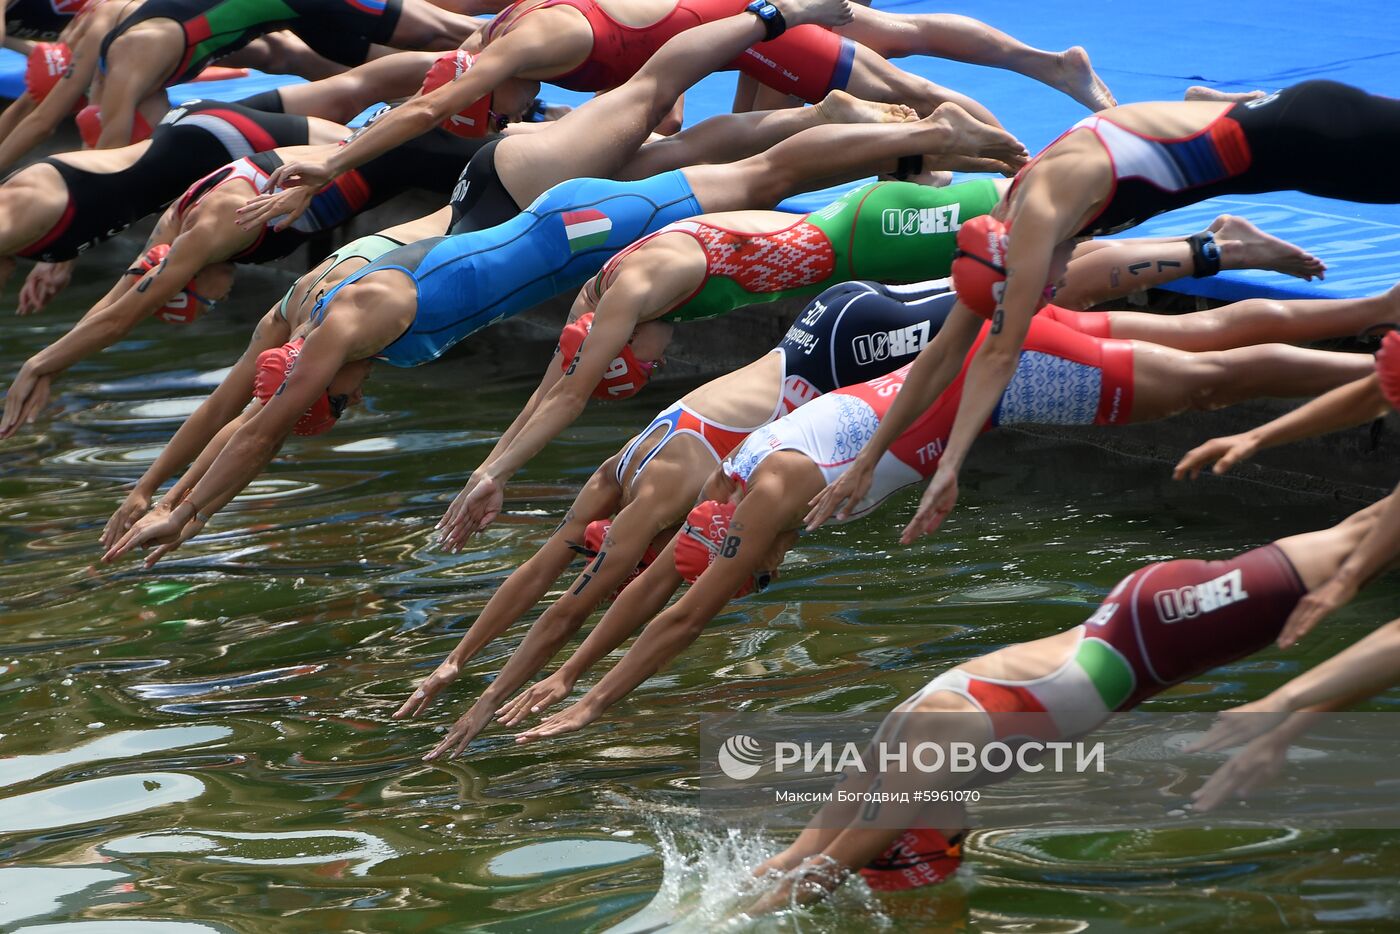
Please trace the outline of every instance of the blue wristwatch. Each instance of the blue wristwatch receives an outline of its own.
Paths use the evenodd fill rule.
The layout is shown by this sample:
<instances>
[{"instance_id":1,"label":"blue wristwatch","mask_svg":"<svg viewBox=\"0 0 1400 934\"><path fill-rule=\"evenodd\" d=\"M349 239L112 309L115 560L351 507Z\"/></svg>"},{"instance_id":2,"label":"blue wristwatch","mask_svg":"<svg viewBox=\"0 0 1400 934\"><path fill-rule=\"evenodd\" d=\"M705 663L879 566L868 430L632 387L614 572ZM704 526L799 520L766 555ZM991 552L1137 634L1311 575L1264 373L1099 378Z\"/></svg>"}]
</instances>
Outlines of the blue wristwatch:
<instances>
[{"instance_id":1,"label":"blue wristwatch","mask_svg":"<svg viewBox=\"0 0 1400 934\"><path fill-rule=\"evenodd\" d=\"M783 33L787 27L781 11L769 0L752 0L745 9L754 14L761 20L765 28L765 41L773 40Z\"/></svg>"}]
</instances>

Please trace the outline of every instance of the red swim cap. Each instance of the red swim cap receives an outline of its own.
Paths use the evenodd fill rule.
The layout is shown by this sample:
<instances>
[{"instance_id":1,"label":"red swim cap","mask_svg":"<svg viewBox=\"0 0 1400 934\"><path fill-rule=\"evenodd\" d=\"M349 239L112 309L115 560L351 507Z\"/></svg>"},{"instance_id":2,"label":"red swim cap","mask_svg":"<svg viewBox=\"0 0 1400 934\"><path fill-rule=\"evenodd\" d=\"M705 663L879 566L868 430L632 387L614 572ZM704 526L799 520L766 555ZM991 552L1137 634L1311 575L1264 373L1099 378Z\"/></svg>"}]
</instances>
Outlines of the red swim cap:
<instances>
[{"instance_id":1,"label":"red swim cap","mask_svg":"<svg viewBox=\"0 0 1400 934\"><path fill-rule=\"evenodd\" d=\"M486 136L491 131L490 116L492 94L487 94L441 123L441 127L449 132L464 138L472 138ZM422 85L422 93L426 94L458 79L472 67L476 57L463 49L441 55L426 72Z\"/></svg>"},{"instance_id":2,"label":"red swim cap","mask_svg":"<svg viewBox=\"0 0 1400 934\"><path fill-rule=\"evenodd\" d=\"M963 223L957 235L957 246L951 268L954 287L962 303L977 314L990 319L1000 301L1006 277L1007 226L989 215L981 215Z\"/></svg>"},{"instance_id":3,"label":"red swim cap","mask_svg":"<svg viewBox=\"0 0 1400 934\"><path fill-rule=\"evenodd\" d=\"M65 42L37 42L29 54L24 74L24 85L28 95L37 102L42 102L54 88L71 66L72 54L70 47Z\"/></svg>"},{"instance_id":4,"label":"red swim cap","mask_svg":"<svg viewBox=\"0 0 1400 934\"><path fill-rule=\"evenodd\" d=\"M1392 407L1400 410L1400 331L1391 330L1382 340L1380 349L1376 355L1376 370L1382 392Z\"/></svg>"},{"instance_id":5,"label":"red swim cap","mask_svg":"<svg viewBox=\"0 0 1400 934\"><path fill-rule=\"evenodd\" d=\"M153 313L154 317L167 323L184 324L193 323L206 308L212 307L215 303L200 296L193 288L194 282L190 281L179 292ZM170 251L170 245L162 243L151 247L136 264L127 270L127 274L141 276L156 268L165 261Z\"/></svg>"},{"instance_id":6,"label":"red swim cap","mask_svg":"<svg viewBox=\"0 0 1400 934\"><path fill-rule=\"evenodd\" d=\"M83 107L76 115L74 119L82 140L88 148L95 148L102 130L102 124L99 107L94 104ZM153 129L140 112L136 111L133 117L130 145L150 138Z\"/></svg>"},{"instance_id":7,"label":"red swim cap","mask_svg":"<svg viewBox=\"0 0 1400 934\"><path fill-rule=\"evenodd\" d=\"M906 830L886 851L860 870L861 877L871 889L877 891L901 891L943 882L956 871L962 860L960 835L951 843L937 830L929 828Z\"/></svg>"},{"instance_id":8,"label":"red swim cap","mask_svg":"<svg viewBox=\"0 0 1400 934\"><path fill-rule=\"evenodd\" d=\"M695 507L688 515L677 536L674 560L676 569L688 583L694 583L721 553L728 538L729 528L736 510L736 504L708 500ZM769 581L767 573L746 581L732 597L736 599L766 588Z\"/></svg>"},{"instance_id":9,"label":"red swim cap","mask_svg":"<svg viewBox=\"0 0 1400 934\"><path fill-rule=\"evenodd\" d=\"M265 404L274 396L289 376L304 345L304 338L298 338L279 347L264 351L258 356L254 381L254 396ZM293 430L295 434L305 436L317 435L328 431L335 425L337 417L328 393L323 393L308 409L294 425Z\"/></svg>"},{"instance_id":10,"label":"red swim cap","mask_svg":"<svg viewBox=\"0 0 1400 934\"><path fill-rule=\"evenodd\" d=\"M639 392L648 382L653 368L652 364L639 361L629 346L624 346L617 357L612 360L599 384L591 391L592 398L603 400L617 400L631 397ZM568 373L593 324L594 316L591 312L581 316L562 329L558 345L561 369Z\"/></svg>"},{"instance_id":11,"label":"red swim cap","mask_svg":"<svg viewBox=\"0 0 1400 934\"><path fill-rule=\"evenodd\" d=\"M612 524L612 519L600 519L592 522L585 528L583 546L573 546L574 550L579 552L590 558L596 557L602 549L604 540ZM648 545L646 551L634 570L623 581L608 599L615 600L629 584L643 573L659 556L653 545Z\"/></svg>"}]
</instances>

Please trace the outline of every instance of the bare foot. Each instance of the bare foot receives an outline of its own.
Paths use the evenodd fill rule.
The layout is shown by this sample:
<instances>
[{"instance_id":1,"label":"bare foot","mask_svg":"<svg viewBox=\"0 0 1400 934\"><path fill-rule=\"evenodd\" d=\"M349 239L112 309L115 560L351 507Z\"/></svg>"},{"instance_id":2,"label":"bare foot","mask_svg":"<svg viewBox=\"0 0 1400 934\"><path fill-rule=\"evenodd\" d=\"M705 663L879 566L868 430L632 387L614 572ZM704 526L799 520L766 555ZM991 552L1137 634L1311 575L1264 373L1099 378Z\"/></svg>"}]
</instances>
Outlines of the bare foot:
<instances>
[{"instance_id":1,"label":"bare foot","mask_svg":"<svg viewBox=\"0 0 1400 934\"><path fill-rule=\"evenodd\" d=\"M853 17L848 0L774 0L774 4L782 14L784 21L789 28L805 24L813 24L826 27L837 27L849 23Z\"/></svg>"},{"instance_id":2,"label":"bare foot","mask_svg":"<svg viewBox=\"0 0 1400 934\"><path fill-rule=\"evenodd\" d=\"M1116 99L1106 84L1095 72L1085 49L1078 45L1057 54L1058 66L1055 72L1047 78L1046 83L1067 95L1090 110L1095 112L1116 106Z\"/></svg>"},{"instance_id":3,"label":"bare foot","mask_svg":"<svg viewBox=\"0 0 1400 934\"><path fill-rule=\"evenodd\" d=\"M1187 89L1184 95L1184 100L1191 101L1222 102L1243 102L1258 99L1266 96L1266 92L1259 90L1244 92L1226 92L1203 86L1192 86Z\"/></svg>"},{"instance_id":4,"label":"bare foot","mask_svg":"<svg viewBox=\"0 0 1400 934\"><path fill-rule=\"evenodd\" d=\"M1014 136L1002 129L979 121L953 102L945 102L937 107L931 115L920 122L932 129L940 128L950 132L942 145L927 154L932 157L925 160L925 169L937 168L967 171L999 171L1005 174L1013 174L1028 161L1029 156L1025 148Z\"/></svg>"},{"instance_id":5,"label":"bare foot","mask_svg":"<svg viewBox=\"0 0 1400 934\"><path fill-rule=\"evenodd\" d=\"M825 121L832 124L902 123L918 120L917 112L912 108L904 105L865 101L841 90L832 90L815 106Z\"/></svg>"},{"instance_id":6,"label":"bare foot","mask_svg":"<svg viewBox=\"0 0 1400 934\"><path fill-rule=\"evenodd\" d=\"M1221 252L1222 268L1237 269L1265 269L1308 280L1324 277L1326 266L1321 260L1295 245L1263 232L1247 220L1231 215L1222 215L1207 228L1214 233Z\"/></svg>"}]
</instances>

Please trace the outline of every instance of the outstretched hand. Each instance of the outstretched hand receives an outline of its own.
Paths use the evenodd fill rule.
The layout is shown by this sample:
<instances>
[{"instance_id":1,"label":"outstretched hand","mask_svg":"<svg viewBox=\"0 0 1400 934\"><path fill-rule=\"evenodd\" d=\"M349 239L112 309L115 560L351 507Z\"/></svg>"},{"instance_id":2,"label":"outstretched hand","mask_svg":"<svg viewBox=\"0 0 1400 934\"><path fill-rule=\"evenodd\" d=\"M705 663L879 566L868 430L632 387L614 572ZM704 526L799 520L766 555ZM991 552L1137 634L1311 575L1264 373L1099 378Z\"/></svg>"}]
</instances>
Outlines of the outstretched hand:
<instances>
[{"instance_id":1,"label":"outstretched hand","mask_svg":"<svg viewBox=\"0 0 1400 934\"><path fill-rule=\"evenodd\" d=\"M581 701L550 717L537 726L517 734L515 739L518 744L524 744L581 730L597 719L601 712L586 706Z\"/></svg>"},{"instance_id":2,"label":"outstretched hand","mask_svg":"<svg viewBox=\"0 0 1400 934\"><path fill-rule=\"evenodd\" d=\"M1218 768L1199 789L1192 793L1192 809L1199 812L1210 811L1231 798L1244 798L1252 791L1276 778L1281 771L1289 745L1287 739L1271 734L1266 734L1255 739Z\"/></svg>"},{"instance_id":3,"label":"outstretched hand","mask_svg":"<svg viewBox=\"0 0 1400 934\"><path fill-rule=\"evenodd\" d=\"M1314 629L1316 625L1336 610L1350 602L1356 595L1358 588L1334 576L1303 597L1295 607L1285 624L1277 641L1280 648L1289 648Z\"/></svg>"},{"instance_id":4,"label":"outstretched hand","mask_svg":"<svg viewBox=\"0 0 1400 934\"><path fill-rule=\"evenodd\" d=\"M1195 480L1204 468L1212 464L1212 473L1222 475L1240 463L1252 458L1259 450L1259 443L1247 433L1214 438L1187 452L1173 470L1173 478L1179 480L1188 477Z\"/></svg>"},{"instance_id":5,"label":"outstretched hand","mask_svg":"<svg viewBox=\"0 0 1400 934\"><path fill-rule=\"evenodd\" d=\"M417 716L425 711L431 704L438 694L454 682L460 675L460 666L449 657L440 664L437 669L420 683L413 693L392 715L392 719L402 719Z\"/></svg>"},{"instance_id":6,"label":"outstretched hand","mask_svg":"<svg viewBox=\"0 0 1400 934\"><path fill-rule=\"evenodd\" d=\"M67 261L56 263L40 262L33 267L19 290L16 314L22 316L31 315L41 310L60 292L70 284L74 262Z\"/></svg>"},{"instance_id":7,"label":"outstretched hand","mask_svg":"<svg viewBox=\"0 0 1400 934\"><path fill-rule=\"evenodd\" d=\"M830 519L834 515L838 521L846 521L868 492L873 482L873 468L866 466L859 457L845 473L809 501L810 510L804 520L806 531L813 531Z\"/></svg>"},{"instance_id":8,"label":"outstretched hand","mask_svg":"<svg viewBox=\"0 0 1400 934\"><path fill-rule=\"evenodd\" d=\"M485 727L489 722L489 715L474 707L455 722L453 726L438 744L422 757L422 761L433 761L442 757L453 758L460 756L471 742Z\"/></svg>"},{"instance_id":9,"label":"outstretched hand","mask_svg":"<svg viewBox=\"0 0 1400 934\"><path fill-rule=\"evenodd\" d=\"M922 497L918 510L903 532L900 539L902 544L910 544L918 538L937 529L956 506L959 491L956 473L939 468L931 480Z\"/></svg>"},{"instance_id":10,"label":"outstretched hand","mask_svg":"<svg viewBox=\"0 0 1400 934\"><path fill-rule=\"evenodd\" d=\"M445 549L451 552L460 549L470 537L484 528L497 518L504 502L504 485L492 478L477 478L475 474L454 500L438 525L439 539Z\"/></svg>"},{"instance_id":11,"label":"outstretched hand","mask_svg":"<svg viewBox=\"0 0 1400 934\"><path fill-rule=\"evenodd\" d=\"M132 526L137 521L151 509L151 497L140 490L132 490L123 502L108 520L99 539L99 544L106 548L113 546Z\"/></svg>"},{"instance_id":12,"label":"outstretched hand","mask_svg":"<svg viewBox=\"0 0 1400 934\"><path fill-rule=\"evenodd\" d=\"M6 394L3 414L0 418L0 440L10 438L23 424L33 424L50 399L52 375L35 373L26 363Z\"/></svg>"},{"instance_id":13,"label":"outstretched hand","mask_svg":"<svg viewBox=\"0 0 1400 934\"><path fill-rule=\"evenodd\" d=\"M1290 716L1290 711L1279 708L1267 697L1256 701L1250 702L1220 713L1206 734L1185 747L1186 752L1216 751L1242 745L1274 729Z\"/></svg>"},{"instance_id":14,"label":"outstretched hand","mask_svg":"<svg viewBox=\"0 0 1400 934\"><path fill-rule=\"evenodd\" d=\"M298 186L280 190L269 188L267 193L256 196L237 209L236 222L241 229L250 230L276 221L273 227L274 231L282 231L294 223L305 213L319 188Z\"/></svg>"},{"instance_id":15,"label":"outstretched hand","mask_svg":"<svg viewBox=\"0 0 1400 934\"><path fill-rule=\"evenodd\" d=\"M103 563L110 563L136 548L154 548L144 559L144 566L149 569L165 556L179 547L202 529L204 522L195 514L183 520L177 517L175 511L157 508L136 522L117 544L109 548L101 559Z\"/></svg>"},{"instance_id":16,"label":"outstretched hand","mask_svg":"<svg viewBox=\"0 0 1400 934\"><path fill-rule=\"evenodd\" d=\"M573 688L573 681L557 671L533 685L496 710L496 719L503 725L508 727L517 725L529 715L539 713L566 697Z\"/></svg>"}]
</instances>

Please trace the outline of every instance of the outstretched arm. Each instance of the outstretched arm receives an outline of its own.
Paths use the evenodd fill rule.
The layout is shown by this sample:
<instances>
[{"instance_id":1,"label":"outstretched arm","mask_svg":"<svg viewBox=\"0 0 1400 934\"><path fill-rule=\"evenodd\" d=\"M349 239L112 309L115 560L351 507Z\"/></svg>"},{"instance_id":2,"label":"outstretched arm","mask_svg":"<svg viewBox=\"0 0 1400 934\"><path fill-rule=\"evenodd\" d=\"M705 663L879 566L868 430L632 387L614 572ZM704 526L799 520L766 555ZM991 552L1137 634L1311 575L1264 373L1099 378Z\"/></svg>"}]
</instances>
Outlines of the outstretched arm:
<instances>
[{"instance_id":1,"label":"outstretched arm","mask_svg":"<svg viewBox=\"0 0 1400 934\"><path fill-rule=\"evenodd\" d=\"M108 562L141 545L160 545L145 559L148 568L192 536L263 471L282 445L297 421L329 386L354 346L349 329L333 317L310 334L282 389L239 428L188 495L165 516L140 520L103 558Z\"/></svg>"},{"instance_id":2,"label":"outstretched arm","mask_svg":"<svg viewBox=\"0 0 1400 934\"><path fill-rule=\"evenodd\" d=\"M954 308L933 341L921 351L911 366L901 390L875 433L846 471L810 502L811 508L804 521L807 530L814 530L834 515L840 520L846 520L871 487L875 469L881 458L904 431L939 398L960 372L983 321L959 302Z\"/></svg>"},{"instance_id":3,"label":"outstretched arm","mask_svg":"<svg viewBox=\"0 0 1400 934\"><path fill-rule=\"evenodd\" d=\"M993 315L988 335L968 365L957 415L945 451L914 516L900 537L906 544L937 529L956 505L958 493L957 479L970 448L987 423L1016 370L1022 346L1050 278L1053 255L1062 237L1054 212L1031 192L1023 200L1007 250L1007 270L1004 294Z\"/></svg>"},{"instance_id":4,"label":"outstretched arm","mask_svg":"<svg viewBox=\"0 0 1400 934\"><path fill-rule=\"evenodd\" d=\"M275 192L277 188L307 187L314 192L342 174L431 130L434 126L488 94L506 80L551 62L556 54L548 35L535 30L514 30L495 41L479 55L473 67L459 78L425 94L420 94L384 114L325 159L288 161L270 176L267 194L252 198L240 211L240 224L254 227L286 213L293 221L306 207L294 192Z\"/></svg>"},{"instance_id":5,"label":"outstretched arm","mask_svg":"<svg viewBox=\"0 0 1400 934\"><path fill-rule=\"evenodd\" d=\"M1193 810L1210 811L1232 797L1241 798L1280 771L1290 745L1312 725L1321 712L1342 710L1383 691L1400 681L1400 620L1393 620L1329 659L1262 698L1221 714L1208 735L1194 745L1192 749L1226 749L1247 741L1247 745L1216 770L1193 796Z\"/></svg>"},{"instance_id":6,"label":"outstretched arm","mask_svg":"<svg viewBox=\"0 0 1400 934\"><path fill-rule=\"evenodd\" d=\"M506 482L583 414L594 390L628 342L643 314L667 310L683 296L673 277L661 273L654 276L640 269L619 275L598 304L593 326L568 369L561 374L557 362L552 359L528 416L513 426L511 437L502 440L485 463L475 471L467 487L443 519L450 543L459 544L488 524L500 510Z\"/></svg>"},{"instance_id":7,"label":"outstretched arm","mask_svg":"<svg viewBox=\"0 0 1400 934\"><path fill-rule=\"evenodd\" d=\"M551 677L561 699L586 672L621 645L649 620L656 616L684 582L674 566L674 545L669 543L658 558L635 580L625 588L581 644ZM531 696L529 705L513 703L502 707L497 712L505 725L514 725L541 706L547 706L546 697Z\"/></svg>"},{"instance_id":8,"label":"outstretched arm","mask_svg":"<svg viewBox=\"0 0 1400 934\"><path fill-rule=\"evenodd\" d=\"M1279 646L1288 649L1334 611L1350 602L1361 589L1400 557L1400 488L1389 498L1372 528L1331 577L1310 591L1299 603L1287 621L1278 640Z\"/></svg>"},{"instance_id":9,"label":"outstretched arm","mask_svg":"<svg viewBox=\"0 0 1400 934\"><path fill-rule=\"evenodd\" d=\"M1337 388L1280 417L1247 432L1212 439L1186 453L1173 471L1174 479L1197 478L1205 467L1214 464L1211 471L1219 476L1264 449L1278 446L1364 424L1382 416L1390 410L1375 374Z\"/></svg>"},{"instance_id":10,"label":"outstretched arm","mask_svg":"<svg viewBox=\"0 0 1400 934\"><path fill-rule=\"evenodd\" d=\"M8 170L51 134L66 119L70 117L91 83L97 67L102 36L86 29L81 39L73 40L71 66L44 99L25 113L16 126L0 142L0 171Z\"/></svg>"},{"instance_id":11,"label":"outstretched arm","mask_svg":"<svg viewBox=\"0 0 1400 934\"><path fill-rule=\"evenodd\" d=\"M541 548L510 575L491 598L477 619L437 670L425 680L394 714L397 719L423 713L435 697L458 677L463 666L483 648L521 618L540 601L578 555L571 548L572 543L582 542L587 523L614 510L619 498L617 484L608 478L605 466L595 473L581 491L563 521ZM537 665L526 677L538 670Z\"/></svg>"},{"instance_id":12,"label":"outstretched arm","mask_svg":"<svg viewBox=\"0 0 1400 934\"><path fill-rule=\"evenodd\" d=\"M64 336L27 360L7 394L4 416L0 420L0 439L10 437L23 423L32 423L47 400L52 379L81 360L119 341L134 327L172 299L204 266L221 239L213 215L200 221L176 238L166 260L140 277L137 282L108 303L97 306L87 314ZM115 295L122 286L120 282L109 295Z\"/></svg>"},{"instance_id":13,"label":"outstretched arm","mask_svg":"<svg viewBox=\"0 0 1400 934\"><path fill-rule=\"evenodd\" d=\"M290 328L274 307L259 323L245 352L216 388L183 423L142 476L106 525L99 541L104 548L111 547L148 509L158 489L180 469L195 461L220 431L237 417L251 401L257 358L263 351L280 346L289 338ZM171 508L180 501L185 490L173 489L170 493ZM180 482L193 486L192 470Z\"/></svg>"},{"instance_id":14,"label":"outstretched arm","mask_svg":"<svg viewBox=\"0 0 1400 934\"><path fill-rule=\"evenodd\" d=\"M663 668L698 637L706 625L724 608L746 581L752 578L783 528L782 510L767 508L743 510L741 505L730 526L725 548L681 599L653 619L620 662L576 704L517 736L517 742L524 743L581 729L598 718L608 708ZM647 573L667 564L674 575L675 538Z\"/></svg>"}]
</instances>

